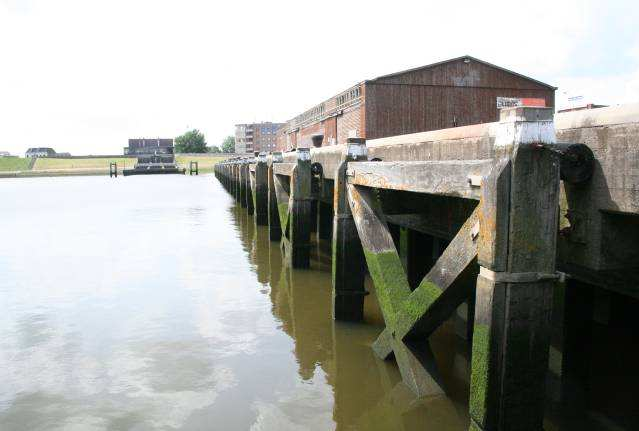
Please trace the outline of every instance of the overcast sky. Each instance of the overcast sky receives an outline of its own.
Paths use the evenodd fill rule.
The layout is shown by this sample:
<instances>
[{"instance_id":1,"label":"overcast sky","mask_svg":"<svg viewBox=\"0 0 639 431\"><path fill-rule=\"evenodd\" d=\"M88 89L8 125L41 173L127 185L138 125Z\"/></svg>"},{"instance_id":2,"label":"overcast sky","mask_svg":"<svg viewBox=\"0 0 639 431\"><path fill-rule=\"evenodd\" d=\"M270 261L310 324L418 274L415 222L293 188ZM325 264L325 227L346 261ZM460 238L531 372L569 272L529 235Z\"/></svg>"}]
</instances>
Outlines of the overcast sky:
<instances>
[{"instance_id":1,"label":"overcast sky","mask_svg":"<svg viewBox=\"0 0 639 431\"><path fill-rule=\"evenodd\" d=\"M507 2L417 1L299 1L25 0L0 0L0 149L22 154L29 146L49 146L76 154L120 153L130 137L174 137L193 127L204 131L209 144L217 144L234 130L235 123L267 120L284 121L357 82L393 72L467 54L559 87L556 104L565 105L567 96L584 96L583 102L611 104L639 102L639 1L588 2L562 1Z\"/></svg>"}]
</instances>

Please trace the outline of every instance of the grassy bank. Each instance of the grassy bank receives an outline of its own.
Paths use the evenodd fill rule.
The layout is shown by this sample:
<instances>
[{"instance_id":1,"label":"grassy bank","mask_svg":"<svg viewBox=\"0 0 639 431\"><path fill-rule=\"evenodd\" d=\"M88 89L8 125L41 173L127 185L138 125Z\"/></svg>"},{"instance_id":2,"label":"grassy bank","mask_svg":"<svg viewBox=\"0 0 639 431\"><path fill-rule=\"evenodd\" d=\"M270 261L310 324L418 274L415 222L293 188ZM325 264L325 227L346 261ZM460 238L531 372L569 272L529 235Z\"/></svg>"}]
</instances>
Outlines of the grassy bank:
<instances>
[{"instance_id":1,"label":"grassy bank","mask_svg":"<svg viewBox=\"0 0 639 431\"><path fill-rule=\"evenodd\" d=\"M0 176L9 177L82 175L108 175L110 162L117 163L119 173L124 169L133 168L136 162L136 158L76 158L72 159L54 158L38 158L31 169L31 158L5 157L0 159ZM176 163L181 167L188 169L190 161L197 161L200 173L213 172L213 166L219 161L224 160L227 156L185 156L177 154Z\"/></svg>"},{"instance_id":2,"label":"grassy bank","mask_svg":"<svg viewBox=\"0 0 639 431\"><path fill-rule=\"evenodd\" d=\"M215 164L225 159L227 157L197 156L183 156L178 154L176 157L176 161L178 165L187 169L188 172L189 162L194 161L198 162L198 165L200 173L212 172Z\"/></svg>"},{"instance_id":3,"label":"grassy bank","mask_svg":"<svg viewBox=\"0 0 639 431\"><path fill-rule=\"evenodd\" d=\"M0 172L7 171L22 171L29 170L30 159L11 156L12 157L0 157Z\"/></svg>"},{"instance_id":4,"label":"grassy bank","mask_svg":"<svg viewBox=\"0 0 639 431\"><path fill-rule=\"evenodd\" d=\"M48 158L38 158L33 168L34 171L53 170L72 170L95 169L104 169L108 174L109 164L112 162L117 163L119 168L132 168L137 160L133 158L98 158L76 159Z\"/></svg>"}]
</instances>

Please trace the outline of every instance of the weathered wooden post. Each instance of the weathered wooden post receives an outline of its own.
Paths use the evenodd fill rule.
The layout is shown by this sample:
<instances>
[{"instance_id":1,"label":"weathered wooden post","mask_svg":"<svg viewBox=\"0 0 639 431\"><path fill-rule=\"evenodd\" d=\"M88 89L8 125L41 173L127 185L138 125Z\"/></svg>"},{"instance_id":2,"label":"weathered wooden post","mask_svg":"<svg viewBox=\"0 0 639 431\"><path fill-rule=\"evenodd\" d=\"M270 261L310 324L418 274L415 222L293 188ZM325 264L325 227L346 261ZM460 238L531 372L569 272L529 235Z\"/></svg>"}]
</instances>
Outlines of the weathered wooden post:
<instances>
[{"instance_id":1,"label":"weathered wooden post","mask_svg":"<svg viewBox=\"0 0 639 431\"><path fill-rule=\"evenodd\" d=\"M265 226L268 225L268 170L266 153L259 153L256 160L255 171L255 188L253 191L254 208L256 224Z\"/></svg>"},{"instance_id":2,"label":"weathered wooden post","mask_svg":"<svg viewBox=\"0 0 639 431\"><path fill-rule=\"evenodd\" d=\"M246 183L247 183L247 178L249 174L249 168L248 161L243 160L239 167L239 183L240 201L240 205L245 208L247 205L247 199L248 191Z\"/></svg>"},{"instance_id":3,"label":"weathered wooden post","mask_svg":"<svg viewBox=\"0 0 639 431\"><path fill-rule=\"evenodd\" d=\"M496 165L492 173L483 180L482 189L478 254L480 272L477 282L470 396L471 430L542 430L544 407L544 384L547 371L552 298L555 275L555 255L558 224L559 163L554 152L542 149L542 144L554 144L555 139L552 109L546 108L511 108L502 110L494 147Z\"/></svg>"},{"instance_id":4,"label":"weathered wooden post","mask_svg":"<svg viewBox=\"0 0 639 431\"><path fill-rule=\"evenodd\" d=\"M243 206L247 208L248 215L253 215L253 197L251 183L251 174L250 167L251 163L250 159L247 159L244 166L245 170L243 180L243 186L245 190Z\"/></svg>"},{"instance_id":5,"label":"weathered wooden post","mask_svg":"<svg viewBox=\"0 0 639 431\"><path fill-rule=\"evenodd\" d=\"M346 171L349 162L367 161L367 152L365 138L348 138L346 152L342 161L338 166L335 175L334 186L332 260L333 310L333 316L335 320L356 321L362 320L365 291L364 286L364 278L366 265L361 244L348 199L346 184Z\"/></svg>"},{"instance_id":6,"label":"weathered wooden post","mask_svg":"<svg viewBox=\"0 0 639 431\"><path fill-rule=\"evenodd\" d=\"M273 152L269 160L268 165L268 215L269 237L271 241L280 241L282 234L281 225L276 194L274 181L273 164L276 163L280 163L284 160L281 152Z\"/></svg>"},{"instance_id":7,"label":"weathered wooden post","mask_svg":"<svg viewBox=\"0 0 639 431\"><path fill-rule=\"evenodd\" d=\"M309 148L297 148L297 160L291 176L290 187L291 193L289 206L290 216L290 258L293 268L308 268L310 265L310 248L311 216L312 212L311 207L313 201L311 197L311 156Z\"/></svg>"},{"instance_id":8,"label":"weathered wooden post","mask_svg":"<svg viewBox=\"0 0 639 431\"><path fill-rule=\"evenodd\" d=\"M237 202L240 202L240 196L241 198L240 191L240 169L241 163L244 161L240 160L237 160L234 164L234 170L233 174L234 182L234 196Z\"/></svg>"},{"instance_id":9,"label":"weathered wooden post","mask_svg":"<svg viewBox=\"0 0 639 431\"><path fill-rule=\"evenodd\" d=\"M194 171L196 176L199 174L198 162L196 161L190 161L189 164L189 171L190 175L193 175Z\"/></svg>"},{"instance_id":10,"label":"weathered wooden post","mask_svg":"<svg viewBox=\"0 0 639 431\"><path fill-rule=\"evenodd\" d=\"M223 180L223 185L227 192L228 192L228 161L224 162L222 166L220 166L220 174Z\"/></svg>"}]
</instances>

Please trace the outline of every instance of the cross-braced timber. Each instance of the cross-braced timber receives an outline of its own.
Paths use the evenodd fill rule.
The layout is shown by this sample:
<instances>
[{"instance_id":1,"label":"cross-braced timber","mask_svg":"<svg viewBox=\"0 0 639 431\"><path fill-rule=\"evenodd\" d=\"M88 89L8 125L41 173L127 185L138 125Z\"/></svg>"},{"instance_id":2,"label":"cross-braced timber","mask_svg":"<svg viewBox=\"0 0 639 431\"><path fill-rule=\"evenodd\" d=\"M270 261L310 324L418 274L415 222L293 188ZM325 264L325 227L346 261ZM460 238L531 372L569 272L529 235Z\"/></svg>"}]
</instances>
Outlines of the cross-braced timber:
<instances>
[{"instance_id":1,"label":"cross-braced timber","mask_svg":"<svg viewBox=\"0 0 639 431\"><path fill-rule=\"evenodd\" d=\"M639 291L627 283L636 279L639 262L631 252L606 254L606 229L620 245L632 240L621 235L619 213L636 216L639 212L633 193L639 184L613 180L617 175L607 153L622 154L627 140L639 137L639 106L560 116L558 136L573 143L558 143L552 111L544 108L514 108L502 110L499 122L373 140L351 139L347 145L305 149L266 157L266 188L258 189L257 174L260 161L239 158L216 165L215 172L223 186L237 197L238 165L250 163L250 189L257 208L257 195L264 194L271 241L281 241L295 267L308 267L311 228L317 224L317 239L331 239L332 253L333 313L335 319L357 321L363 319L364 275L369 272L386 326L372 346L377 357L396 360L403 380L419 397L447 392L438 374L427 340L464 303L468 304L471 322L472 350L470 397L471 430L541 430L544 411L544 382L547 373L553 291L557 278L556 267L570 271L573 277L638 297ZM430 235L446 244L423 271L406 257L406 230ZM627 172L639 169L639 160L628 159ZM610 268L628 267L611 277ZM565 304L567 316L574 314L570 304ZM607 136L600 128L614 130L614 135ZM606 145L607 152L591 151ZM312 210L319 201L316 216ZM576 295L572 289L566 298Z\"/></svg>"}]
</instances>

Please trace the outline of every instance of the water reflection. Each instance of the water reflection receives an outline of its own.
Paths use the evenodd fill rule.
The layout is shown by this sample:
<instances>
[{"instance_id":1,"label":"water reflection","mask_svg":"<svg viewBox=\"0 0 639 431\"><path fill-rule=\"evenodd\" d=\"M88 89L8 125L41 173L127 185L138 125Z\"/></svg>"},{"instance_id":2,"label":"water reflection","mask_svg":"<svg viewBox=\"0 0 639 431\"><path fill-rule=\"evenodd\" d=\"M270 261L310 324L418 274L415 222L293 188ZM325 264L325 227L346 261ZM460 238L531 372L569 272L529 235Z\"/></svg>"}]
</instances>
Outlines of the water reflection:
<instances>
[{"instance_id":1,"label":"water reflection","mask_svg":"<svg viewBox=\"0 0 639 431\"><path fill-rule=\"evenodd\" d=\"M454 399L445 396L417 399L402 382L397 368L393 361L380 361L372 353L371 344L383 328L383 322L374 295L368 295L365 310L367 324L356 324L333 321L330 264L330 249L323 242L313 244L312 270L295 270L285 264L279 244L269 241L267 228L254 225L253 217L247 215L246 211L236 206L230 210L249 260L260 282L267 285L273 314L281 324L280 328L294 340L294 352L298 367L298 374L305 384L316 386L323 381L332 388L333 400L323 400L332 404L332 419L337 430L465 430L468 426L467 404L468 378L467 346L452 335L452 325L447 324L433 336L433 345L444 376L444 383ZM368 279L368 289L373 290Z\"/></svg>"},{"instance_id":2,"label":"water reflection","mask_svg":"<svg viewBox=\"0 0 639 431\"><path fill-rule=\"evenodd\" d=\"M240 209L211 176L141 177L115 180L102 177L4 180L0 189L0 212L3 216L3 238L0 247L0 429L13 431L90 430L329 430L447 430L466 429L467 363L462 349L456 348L449 324L436 334L432 343L451 398L440 397L417 401L404 386L394 363L376 360L370 346L383 327L374 295L366 297L366 325L334 323L331 317L330 256L326 244L314 244L311 270L297 271L284 266L279 245L269 241L266 229Z\"/></svg>"}]
</instances>

